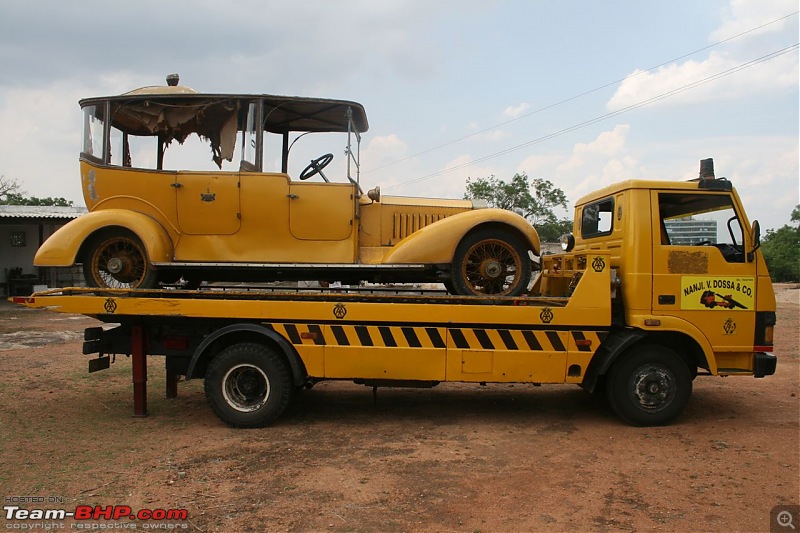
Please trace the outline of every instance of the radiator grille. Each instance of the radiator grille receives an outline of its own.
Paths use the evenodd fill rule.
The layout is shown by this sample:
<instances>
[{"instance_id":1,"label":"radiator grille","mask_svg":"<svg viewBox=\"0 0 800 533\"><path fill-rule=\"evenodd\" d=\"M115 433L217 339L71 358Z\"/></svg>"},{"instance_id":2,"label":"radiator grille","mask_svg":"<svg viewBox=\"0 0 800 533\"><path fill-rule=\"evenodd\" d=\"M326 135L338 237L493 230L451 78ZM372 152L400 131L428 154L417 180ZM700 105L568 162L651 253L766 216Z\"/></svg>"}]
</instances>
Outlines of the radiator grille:
<instances>
[{"instance_id":1,"label":"radiator grille","mask_svg":"<svg viewBox=\"0 0 800 533\"><path fill-rule=\"evenodd\" d=\"M412 213L408 214L402 213L395 213L393 219L392 242L396 242L419 230L426 226L443 219L447 216L443 214L426 214Z\"/></svg>"}]
</instances>

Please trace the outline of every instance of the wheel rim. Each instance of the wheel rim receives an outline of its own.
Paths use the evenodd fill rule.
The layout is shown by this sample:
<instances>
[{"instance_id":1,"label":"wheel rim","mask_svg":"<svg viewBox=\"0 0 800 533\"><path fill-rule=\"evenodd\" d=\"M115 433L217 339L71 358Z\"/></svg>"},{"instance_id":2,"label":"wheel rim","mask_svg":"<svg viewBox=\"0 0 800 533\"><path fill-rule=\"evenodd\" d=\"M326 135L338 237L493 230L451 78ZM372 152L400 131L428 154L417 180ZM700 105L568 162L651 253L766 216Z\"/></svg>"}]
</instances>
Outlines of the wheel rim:
<instances>
[{"instance_id":1,"label":"wheel rim","mask_svg":"<svg viewBox=\"0 0 800 533\"><path fill-rule=\"evenodd\" d=\"M110 288L136 288L141 284L147 272L147 263L142 250L138 243L128 237L115 237L104 242L98 247L92 256L91 265L91 272L98 286Z\"/></svg>"},{"instance_id":2,"label":"wheel rim","mask_svg":"<svg viewBox=\"0 0 800 533\"><path fill-rule=\"evenodd\" d=\"M270 385L268 377L259 367L249 364L243 364L232 367L224 376L222 382L222 393L228 405L239 412L251 412L259 409L266 403L270 393Z\"/></svg>"},{"instance_id":3,"label":"wheel rim","mask_svg":"<svg viewBox=\"0 0 800 533\"><path fill-rule=\"evenodd\" d=\"M520 281L520 272L522 272L522 258L514 248L504 241L495 239L489 239L477 243L469 249L462 264L461 271L464 282L468 290L475 294L488 294L501 296L513 293Z\"/></svg>"},{"instance_id":4,"label":"wheel rim","mask_svg":"<svg viewBox=\"0 0 800 533\"><path fill-rule=\"evenodd\" d=\"M668 369L657 365L645 365L638 368L633 374L629 386L629 393L635 404L639 405L643 410L654 412L659 411L668 406L675 399L677 388L675 377Z\"/></svg>"}]
</instances>

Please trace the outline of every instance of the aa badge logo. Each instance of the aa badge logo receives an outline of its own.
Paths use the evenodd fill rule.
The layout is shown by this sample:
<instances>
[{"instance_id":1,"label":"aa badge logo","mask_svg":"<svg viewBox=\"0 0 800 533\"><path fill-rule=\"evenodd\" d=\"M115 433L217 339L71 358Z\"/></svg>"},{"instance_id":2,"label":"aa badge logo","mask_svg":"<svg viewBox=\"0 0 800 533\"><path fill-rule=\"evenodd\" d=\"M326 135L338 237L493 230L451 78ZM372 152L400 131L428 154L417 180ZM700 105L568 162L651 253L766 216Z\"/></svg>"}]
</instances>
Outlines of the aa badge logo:
<instances>
[{"instance_id":1,"label":"aa badge logo","mask_svg":"<svg viewBox=\"0 0 800 533\"><path fill-rule=\"evenodd\" d=\"M339 319L343 319L346 315L347 311L345 305L341 303L339 303L334 306L333 312L334 316Z\"/></svg>"}]
</instances>

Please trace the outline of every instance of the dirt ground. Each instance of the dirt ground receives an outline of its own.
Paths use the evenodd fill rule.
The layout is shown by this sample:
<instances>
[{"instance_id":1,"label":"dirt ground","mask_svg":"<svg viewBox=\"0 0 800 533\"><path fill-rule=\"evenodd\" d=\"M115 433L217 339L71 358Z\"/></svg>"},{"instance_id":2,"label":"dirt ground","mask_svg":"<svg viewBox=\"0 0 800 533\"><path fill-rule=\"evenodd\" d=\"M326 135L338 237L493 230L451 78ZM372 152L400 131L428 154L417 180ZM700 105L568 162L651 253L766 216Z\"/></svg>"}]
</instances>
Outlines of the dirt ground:
<instances>
[{"instance_id":1,"label":"dirt ground","mask_svg":"<svg viewBox=\"0 0 800 533\"><path fill-rule=\"evenodd\" d=\"M178 399L165 400L163 361L154 357L149 364L149 418L133 418L130 359L120 356L109 370L88 375L81 350L82 330L95 322L85 317L24 309L0 301L0 494L6 506L19 497L44 497L44 509L72 509L79 505L127 505L135 509L188 509L188 520L171 524L192 531L726 531L770 531L770 510L778 504L800 504L799 291L797 286L780 286L775 351L779 358L777 374L764 379L699 377L687 410L673 425L661 428L635 428L626 425L576 386L469 385L447 384L428 390L380 389L374 406L371 389L347 383L324 383L300 394L275 426L259 430L233 430L222 424L206 405L201 381L180 382ZM20 527L2 516L3 529ZM143 529L148 522L123 522Z\"/></svg>"}]
</instances>

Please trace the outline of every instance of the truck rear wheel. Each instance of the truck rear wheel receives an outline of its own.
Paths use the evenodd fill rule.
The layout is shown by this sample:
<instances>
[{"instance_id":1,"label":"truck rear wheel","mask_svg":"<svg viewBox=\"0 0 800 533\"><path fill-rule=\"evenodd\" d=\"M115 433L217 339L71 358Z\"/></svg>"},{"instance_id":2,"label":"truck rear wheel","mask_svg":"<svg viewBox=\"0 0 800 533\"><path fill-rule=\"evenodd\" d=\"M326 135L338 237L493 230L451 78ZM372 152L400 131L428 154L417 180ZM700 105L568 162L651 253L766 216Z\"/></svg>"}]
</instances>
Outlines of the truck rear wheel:
<instances>
[{"instance_id":1,"label":"truck rear wheel","mask_svg":"<svg viewBox=\"0 0 800 533\"><path fill-rule=\"evenodd\" d=\"M232 427L252 428L266 426L275 421L284 411L290 402L293 389L290 370L287 363L282 356L266 346L255 343L238 343L223 350L209 362L204 383L206 397L212 409L219 418Z\"/></svg>"},{"instance_id":2,"label":"truck rear wheel","mask_svg":"<svg viewBox=\"0 0 800 533\"><path fill-rule=\"evenodd\" d=\"M451 286L447 289L461 295L480 296L518 296L526 290L531 278L532 270L531 261L526 248L517 237L507 231L483 229L465 237L457 247L451 269Z\"/></svg>"},{"instance_id":3,"label":"truck rear wheel","mask_svg":"<svg viewBox=\"0 0 800 533\"><path fill-rule=\"evenodd\" d=\"M692 380L689 368L679 355L672 350L659 345L642 345L632 347L613 365L607 377L607 394L610 405L619 417L636 426L654 426L667 424L682 412L691 394L692 388Z\"/></svg>"}]
</instances>

